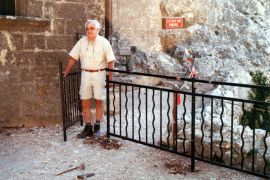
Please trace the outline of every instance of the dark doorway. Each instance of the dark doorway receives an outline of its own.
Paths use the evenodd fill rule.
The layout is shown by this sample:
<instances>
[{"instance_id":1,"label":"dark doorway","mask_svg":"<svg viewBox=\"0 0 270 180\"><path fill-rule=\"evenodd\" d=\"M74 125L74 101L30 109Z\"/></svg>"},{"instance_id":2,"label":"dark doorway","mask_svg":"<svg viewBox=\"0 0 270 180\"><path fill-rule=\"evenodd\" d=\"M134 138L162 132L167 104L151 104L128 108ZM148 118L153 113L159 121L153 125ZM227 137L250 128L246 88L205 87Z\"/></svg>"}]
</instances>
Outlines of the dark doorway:
<instances>
[{"instance_id":1,"label":"dark doorway","mask_svg":"<svg viewBox=\"0 0 270 180\"><path fill-rule=\"evenodd\" d=\"M15 15L15 0L0 0L0 15Z\"/></svg>"}]
</instances>

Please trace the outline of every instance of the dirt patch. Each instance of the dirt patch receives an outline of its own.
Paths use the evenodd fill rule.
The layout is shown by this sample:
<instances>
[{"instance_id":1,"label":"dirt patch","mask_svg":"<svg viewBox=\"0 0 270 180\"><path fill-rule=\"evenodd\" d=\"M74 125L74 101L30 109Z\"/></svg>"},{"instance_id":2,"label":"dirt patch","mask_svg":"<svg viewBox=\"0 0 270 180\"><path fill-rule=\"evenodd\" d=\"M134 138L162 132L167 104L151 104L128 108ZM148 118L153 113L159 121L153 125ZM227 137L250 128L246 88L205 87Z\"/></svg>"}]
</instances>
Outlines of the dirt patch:
<instances>
[{"instance_id":1,"label":"dirt patch","mask_svg":"<svg viewBox=\"0 0 270 180\"><path fill-rule=\"evenodd\" d=\"M94 145L98 145L102 147L104 149L110 150L111 149L119 149L121 146L120 142L114 139L107 138L106 136L97 137L93 136L95 137L88 137L85 139L84 139L83 143L85 144Z\"/></svg>"},{"instance_id":2,"label":"dirt patch","mask_svg":"<svg viewBox=\"0 0 270 180\"><path fill-rule=\"evenodd\" d=\"M191 169L190 166L180 161L182 160L178 159L173 159L171 160L166 162L165 166L168 168L168 172L172 174L179 174L186 175L188 171L189 173Z\"/></svg>"}]
</instances>

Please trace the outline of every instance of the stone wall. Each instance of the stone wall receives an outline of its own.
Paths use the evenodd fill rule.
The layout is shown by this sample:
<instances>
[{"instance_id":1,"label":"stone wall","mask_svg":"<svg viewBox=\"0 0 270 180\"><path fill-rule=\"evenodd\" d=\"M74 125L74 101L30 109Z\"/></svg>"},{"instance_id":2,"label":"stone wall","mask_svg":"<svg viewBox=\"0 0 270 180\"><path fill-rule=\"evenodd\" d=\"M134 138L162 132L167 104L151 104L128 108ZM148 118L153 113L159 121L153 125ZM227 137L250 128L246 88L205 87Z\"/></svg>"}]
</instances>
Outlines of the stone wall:
<instances>
[{"instance_id":1,"label":"stone wall","mask_svg":"<svg viewBox=\"0 0 270 180\"><path fill-rule=\"evenodd\" d=\"M112 18L113 26L113 45L116 49L120 49L127 46L139 46L151 50L157 50L157 51L161 50L160 39L158 34L161 29L161 21L160 0L140 0L134 1L128 0L118 0L112 2L112 12L113 20Z\"/></svg>"},{"instance_id":2,"label":"stone wall","mask_svg":"<svg viewBox=\"0 0 270 180\"><path fill-rule=\"evenodd\" d=\"M72 47L76 41L75 33L84 34L84 24L87 19L94 18L100 21L104 25L104 0L94 0L90 1L86 0L19 0L16 5L16 16L0 16L0 117L0 127L17 127L44 126L61 122L60 109L59 75L58 65L60 61L66 62L68 52ZM102 29L102 35L104 30Z\"/></svg>"},{"instance_id":3,"label":"stone wall","mask_svg":"<svg viewBox=\"0 0 270 180\"><path fill-rule=\"evenodd\" d=\"M84 34L84 30L83 25L87 19L98 19L102 24L101 35L104 35L105 4L105 0L95 0L91 1L85 0L21 0L16 2L16 16L0 16L0 89L1 93L0 100L0 127L29 126L33 126L37 125L41 126L53 123L60 122L60 100L58 67L59 61L66 62L68 52L72 47L76 41L75 33ZM123 47L138 46L146 49L159 51L161 48L159 33L161 29L161 19L160 0L142 0L134 1L118 0L112 2L112 17L113 29L112 44L116 55L121 55L120 51Z\"/></svg>"}]
</instances>

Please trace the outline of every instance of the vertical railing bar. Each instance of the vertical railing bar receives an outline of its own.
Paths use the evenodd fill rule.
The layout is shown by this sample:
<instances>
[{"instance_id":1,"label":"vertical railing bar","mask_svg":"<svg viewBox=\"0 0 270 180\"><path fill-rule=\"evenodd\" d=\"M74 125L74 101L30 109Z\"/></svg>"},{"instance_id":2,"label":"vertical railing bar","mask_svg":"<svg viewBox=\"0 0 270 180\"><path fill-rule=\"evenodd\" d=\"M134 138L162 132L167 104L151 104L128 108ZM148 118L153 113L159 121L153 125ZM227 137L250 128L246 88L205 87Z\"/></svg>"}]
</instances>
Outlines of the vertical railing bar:
<instances>
[{"instance_id":1,"label":"vertical railing bar","mask_svg":"<svg viewBox=\"0 0 270 180\"><path fill-rule=\"evenodd\" d=\"M127 106L128 102L127 89L127 85L125 85L125 101L126 99L125 104L125 108L126 112L125 116L126 124L125 129L126 133L126 137L128 137L128 127L129 123L128 122L128 117L127 119L128 115L128 110Z\"/></svg>"},{"instance_id":2,"label":"vertical railing bar","mask_svg":"<svg viewBox=\"0 0 270 180\"><path fill-rule=\"evenodd\" d=\"M65 99L64 97L65 102L64 100L65 106L65 118L66 116L65 121L65 127L67 130L68 126L68 97L67 99L68 90L67 85L68 87L68 76L67 76L63 78L64 82L63 84L63 88Z\"/></svg>"},{"instance_id":3,"label":"vertical railing bar","mask_svg":"<svg viewBox=\"0 0 270 180\"><path fill-rule=\"evenodd\" d=\"M255 124L255 110L253 112L253 119L252 123L253 127L252 136L253 134L252 139L252 172L254 172L255 160L255 127L256 129ZM255 108L254 109L256 109L256 104L254 104Z\"/></svg>"},{"instance_id":4,"label":"vertical railing bar","mask_svg":"<svg viewBox=\"0 0 270 180\"><path fill-rule=\"evenodd\" d=\"M82 121L81 117L80 106L80 96L79 92L80 86L80 72L78 72L77 75L77 84L76 82L77 92L76 90L77 94L76 96L77 98L77 103L76 101L77 105L77 110L79 121Z\"/></svg>"},{"instance_id":5,"label":"vertical railing bar","mask_svg":"<svg viewBox=\"0 0 270 180\"><path fill-rule=\"evenodd\" d=\"M74 92L74 113L76 121L77 122L78 122L77 107L77 95L76 97L77 93L77 89L75 88L77 88L76 83L77 85L77 76L75 76L74 81L74 90L73 88Z\"/></svg>"},{"instance_id":6,"label":"vertical railing bar","mask_svg":"<svg viewBox=\"0 0 270 180\"><path fill-rule=\"evenodd\" d=\"M79 71L77 72L78 80L78 84L77 82L78 89L77 87L78 93L78 104L79 108L80 120L80 125L83 126L83 120L82 109L81 105L82 106L79 93L80 86L81 76L81 72Z\"/></svg>"},{"instance_id":7,"label":"vertical railing bar","mask_svg":"<svg viewBox=\"0 0 270 180\"><path fill-rule=\"evenodd\" d=\"M231 108L231 140L230 155L231 153L230 160L230 166L234 165L233 164L233 126L234 112L234 101L232 101Z\"/></svg>"},{"instance_id":8,"label":"vertical railing bar","mask_svg":"<svg viewBox=\"0 0 270 180\"><path fill-rule=\"evenodd\" d=\"M201 130L202 132L201 145L202 148L201 155L202 160L204 156L204 144L203 146L204 132L203 128L204 124L204 113L203 115L204 109L204 98L202 95L202 106L201 115L202 119Z\"/></svg>"},{"instance_id":9,"label":"vertical railing bar","mask_svg":"<svg viewBox=\"0 0 270 180\"><path fill-rule=\"evenodd\" d=\"M170 110L170 103L169 102L170 94L168 91L167 102L168 107L167 114L168 121L167 126L167 130L168 134L167 139L167 148L170 149L169 136L170 138L170 127L169 129L170 122L170 118L169 114Z\"/></svg>"},{"instance_id":10,"label":"vertical railing bar","mask_svg":"<svg viewBox=\"0 0 270 180\"><path fill-rule=\"evenodd\" d=\"M71 125L72 118L71 113L71 97L69 96L68 99L68 127L72 126ZM70 81L71 77L72 76L67 76L68 80L67 78L68 82L68 88L67 86L68 92L68 96L69 94L70 96L71 91L70 93L71 89L70 91L71 81L71 79Z\"/></svg>"},{"instance_id":11,"label":"vertical railing bar","mask_svg":"<svg viewBox=\"0 0 270 180\"><path fill-rule=\"evenodd\" d=\"M64 94L65 98L64 97L65 103L64 101L65 105L65 127L67 130L68 126L69 122L68 124L69 119L68 114L69 114L68 110L69 112L68 103L68 96L67 98L68 94L68 87L67 89L68 85L68 77L67 75L64 79L63 77L64 81L64 85L63 83L64 87L63 85L64 90Z\"/></svg>"},{"instance_id":12,"label":"vertical railing bar","mask_svg":"<svg viewBox=\"0 0 270 180\"><path fill-rule=\"evenodd\" d=\"M148 143L148 88L145 88L146 92L145 94L146 98L145 96L146 100L146 113L145 111L146 117L146 123L145 121L146 125L146 143Z\"/></svg>"},{"instance_id":13,"label":"vertical railing bar","mask_svg":"<svg viewBox=\"0 0 270 180\"><path fill-rule=\"evenodd\" d=\"M107 133L106 135L109 139L110 135L110 101L109 86L110 86L109 83L109 73L107 73L106 78L106 107L107 111L106 109L107 113Z\"/></svg>"},{"instance_id":14,"label":"vertical railing bar","mask_svg":"<svg viewBox=\"0 0 270 180\"><path fill-rule=\"evenodd\" d=\"M175 150L177 153L178 146L177 142L178 136L178 125L177 121L178 117L178 109L177 111L178 107L178 104L177 106L178 100L178 93L176 93L175 106L176 106L175 109L176 113L175 111L175 117L176 115L175 120L176 132L175 137L176 135L175 140L176 141L175 143L176 147L175 145ZM180 94L179 95L180 97Z\"/></svg>"},{"instance_id":15,"label":"vertical railing bar","mask_svg":"<svg viewBox=\"0 0 270 180\"><path fill-rule=\"evenodd\" d=\"M244 145L245 144L243 136L245 129L245 125L242 125L243 128L241 134L242 145L241 148L241 159L242 157L241 162L241 169L243 169L244 161L244 155L243 151ZM242 102L242 103L243 117L245 113L245 111L244 102Z\"/></svg>"},{"instance_id":16,"label":"vertical railing bar","mask_svg":"<svg viewBox=\"0 0 270 180\"><path fill-rule=\"evenodd\" d=\"M70 79L69 89L70 93L69 91L70 99L70 112L71 120L70 118L71 122L70 120L70 126L72 126L74 120L73 107L73 91L72 93L73 89L73 77L71 74Z\"/></svg>"},{"instance_id":17,"label":"vertical railing bar","mask_svg":"<svg viewBox=\"0 0 270 180\"><path fill-rule=\"evenodd\" d=\"M132 86L132 139L134 139L134 86Z\"/></svg>"},{"instance_id":18,"label":"vertical railing bar","mask_svg":"<svg viewBox=\"0 0 270 180\"><path fill-rule=\"evenodd\" d=\"M119 131L121 137L122 135L122 99L121 95L122 89L121 88L121 84L119 84L119 108L120 106L119 111L119 122L120 120L119 124L120 123L119 127L120 129L120 133Z\"/></svg>"},{"instance_id":19,"label":"vertical railing bar","mask_svg":"<svg viewBox=\"0 0 270 180\"><path fill-rule=\"evenodd\" d=\"M185 147L186 135L185 131L186 125L186 121L185 117L186 113L186 94L184 94L183 107L184 108L183 117L184 124L183 129L184 140L183 141L183 154L185 154Z\"/></svg>"},{"instance_id":20,"label":"vertical railing bar","mask_svg":"<svg viewBox=\"0 0 270 180\"><path fill-rule=\"evenodd\" d=\"M138 117L139 127L139 131L138 129L139 133L138 131L139 135L139 140L141 143L141 109L140 111L141 107L141 100L140 93L141 89L139 86L138 97L139 101L138 108L139 115Z\"/></svg>"},{"instance_id":21,"label":"vertical railing bar","mask_svg":"<svg viewBox=\"0 0 270 180\"><path fill-rule=\"evenodd\" d=\"M163 145L162 142L162 90L160 90L160 145L162 146Z\"/></svg>"},{"instance_id":22,"label":"vertical railing bar","mask_svg":"<svg viewBox=\"0 0 270 180\"><path fill-rule=\"evenodd\" d=\"M211 144L210 151L210 158L212 163L213 159L213 98L211 98L211 134L210 132L211 136L210 134L211 139L210 140Z\"/></svg>"},{"instance_id":23,"label":"vertical railing bar","mask_svg":"<svg viewBox=\"0 0 270 180\"><path fill-rule=\"evenodd\" d=\"M74 76L70 75L69 80L70 80L69 89L69 93L70 107L70 118L71 116L70 121L70 127L72 123L74 118L73 115L73 107L72 109L73 101L72 103L73 99L73 90L72 81L73 77Z\"/></svg>"},{"instance_id":24,"label":"vertical railing bar","mask_svg":"<svg viewBox=\"0 0 270 180\"><path fill-rule=\"evenodd\" d=\"M155 145L155 141L154 137L155 131L155 123L154 125L155 121L155 112L154 114L155 104L154 97L155 93L155 89L153 89L152 96L152 103L153 101L152 112L153 117L152 124L153 130L152 135L152 139L153 145Z\"/></svg>"},{"instance_id":25,"label":"vertical railing bar","mask_svg":"<svg viewBox=\"0 0 270 180\"><path fill-rule=\"evenodd\" d=\"M65 81L64 85L65 99L66 114L66 123L65 121L66 125L66 128L70 127L68 126L69 122L68 124L69 119L68 115L69 113L69 107L68 109L69 105L68 100L69 102L68 93L68 81L69 83L68 78L70 77L66 76L64 79L64 83Z\"/></svg>"},{"instance_id":26,"label":"vertical railing bar","mask_svg":"<svg viewBox=\"0 0 270 180\"><path fill-rule=\"evenodd\" d=\"M266 174L267 165L268 167L269 165L266 158L266 154L268 150L268 146L266 140L266 139L268 135L268 133L270 129L269 124L270 126L269 118L267 124L268 124L268 128L266 128L265 134L263 142L264 142L265 150L263 154L264 164L264 169L263 171L265 176ZM267 115L268 114L268 110L266 105L265 110Z\"/></svg>"},{"instance_id":27,"label":"vertical railing bar","mask_svg":"<svg viewBox=\"0 0 270 180\"><path fill-rule=\"evenodd\" d=\"M65 102L64 88L63 85L64 81L62 73L62 62L59 62L59 69L60 85L61 101L62 111L62 115L61 113L63 124L63 131L64 141L68 140L67 139L66 130L66 114L65 116L66 112L65 111L66 109L64 101Z\"/></svg>"},{"instance_id":28,"label":"vertical railing bar","mask_svg":"<svg viewBox=\"0 0 270 180\"><path fill-rule=\"evenodd\" d=\"M114 120L113 125L113 129L114 135L116 133L116 129L115 126L116 122L115 111L116 108L115 103L116 96L115 95L115 83L113 83L113 116Z\"/></svg>"},{"instance_id":29,"label":"vertical railing bar","mask_svg":"<svg viewBox=\"0 0 270 180\"><path fill-rule=\"evenodd\" d=\"M72 97L73 95L72 100L73 98L72 104L73 110L72 108L73 116L73 120L74 118L73 123L75 123L77 119L76 112L76 105L75 101L76 103L75 95L76 91L75 93L76 86L75 85L75 81L76 79L75 78L77 77L73 76L72 91Z\"/></svg>"},{"instance_id":30,"label":"vertical railing bar","mask_svg":"<svg viewBox=\"0 0 270 180\"><path fill-rule=\"evenodd\" d=\"M68 79L69 82L68 87L68 93L69 97L68 95L69 103L69 128L71 126L72 118L73 120L72 113L72 100L71 93L72 81L71 80L72 76L70 75Z\"/></svg>"},{"instance_id":31,"label":"vertical railing bar","mask_svg":"<svg viewBox=\"0 0 270 180\"><path fill-rule=\"evenodd\" d=\"M222 100L221 98L221 110L222 108L220 116L221 123L220 132L221 140L219 145L220 149L221 157L220 157L222 161L223 159L223 150L222 146L223 142L223 136L222 132L224 124L223 121L224 106L223 98Z\"/></svg>"},{"instance_id":32,"label":"vertical railing bar","mask_svg":"<svg viewBox=\"0 0 270 180\"><path fill-rule=\"evenodd\" d=\"M75 90L74 92L75 88L74 86L75 82L74 84L75 80L75 78L76 77L72 76L72 90L71 88L72 94L71 92L72 99L71 97L72 101L72 115L73 119L72 124L76 121L75 110L75 106L74 108L75 102Z\"/></svg>"},{"instance_id":33,"label":"vertical railing bar","mask_svg":"<svg viewBox=\"0 0 270 180\"><path fill-rule=\"evenodd\" d=\"M78 96L78 85L77 87L78 81L78 76L76 76L75 81L75 112L77 121L81 120L80 119L79 113L78 98L79 94Z\"/></svg>"},{"instance_id":34,"label":"vertical railing bar","mask_svg":"<svg viewBox=\"0 0 270 180\"><path fill-rule=\"evenodd\" d=\"M196 109L195 104L195 82L193 77L192 80L192 111L191 115L192 119L191 124L191 172L194 172L195 168L195 107Z\"/></svg>"}]
</instances>

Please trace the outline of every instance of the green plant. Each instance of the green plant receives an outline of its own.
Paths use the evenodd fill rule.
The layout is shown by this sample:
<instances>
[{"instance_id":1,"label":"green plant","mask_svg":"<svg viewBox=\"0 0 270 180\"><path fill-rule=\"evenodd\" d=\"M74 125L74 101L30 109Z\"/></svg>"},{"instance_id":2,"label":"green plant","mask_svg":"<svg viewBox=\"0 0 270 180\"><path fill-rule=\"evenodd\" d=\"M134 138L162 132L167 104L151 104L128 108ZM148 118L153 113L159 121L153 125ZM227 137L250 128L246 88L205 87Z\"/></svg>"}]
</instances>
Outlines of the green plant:
<instances>
[{"instance_id":1,"label":"green plant","mask_svg":"<svg viewBox=\"0 0 270 180\"><path fill-rule=\"evenodd\" d=\"M265 163L267 164L265 164L266 168L266 173L268 173L269 175L270 171L270 160L268 158L268 161L267 159Z\"/></svg>"},{"instance_id":2,"label":"green plant","mask_svg":"<svg viewBox=\"0 0 270 180\"><path fill-rule=\"evenodd\" d=\"M240 122L243 126L249 126L251 129L258 128L266 130L268 132L270 132L270 111L268 106L263 104L254 103L252 107L248 110L244 111L243 115ZM253 88L249 94L249 98L250 100L266 102L269 101L270 97L270 90L268 89L260 88ZM255 85L268 86L269 86L269 81L265 75L260 71L250 72L250 76L251 75L253 82L254 80Z\"/></svg>"},{"instance_id":3,"label":"green plant","mask_svg":"<svg viewBox=\"0 0 270 180\"><path fill-rule=\"evenodd\" d=\"M223 159L217 155L215 153L212 159L214 162L220 163L224 164L225 163Z\"/></svg>"},{"instance_id":4,"label":"green plant","mask_svg":"<svg viewBox=\"0 0 270 180\"><path fill-rule=\"evenodd\" d=\"M258 152L258 149L255 148L254 150L252 149L249 150L246 155L248 157L252 157L253 155L253 151L255 155L258 154L259 150Z\"/></svg>"}]
</instances>

